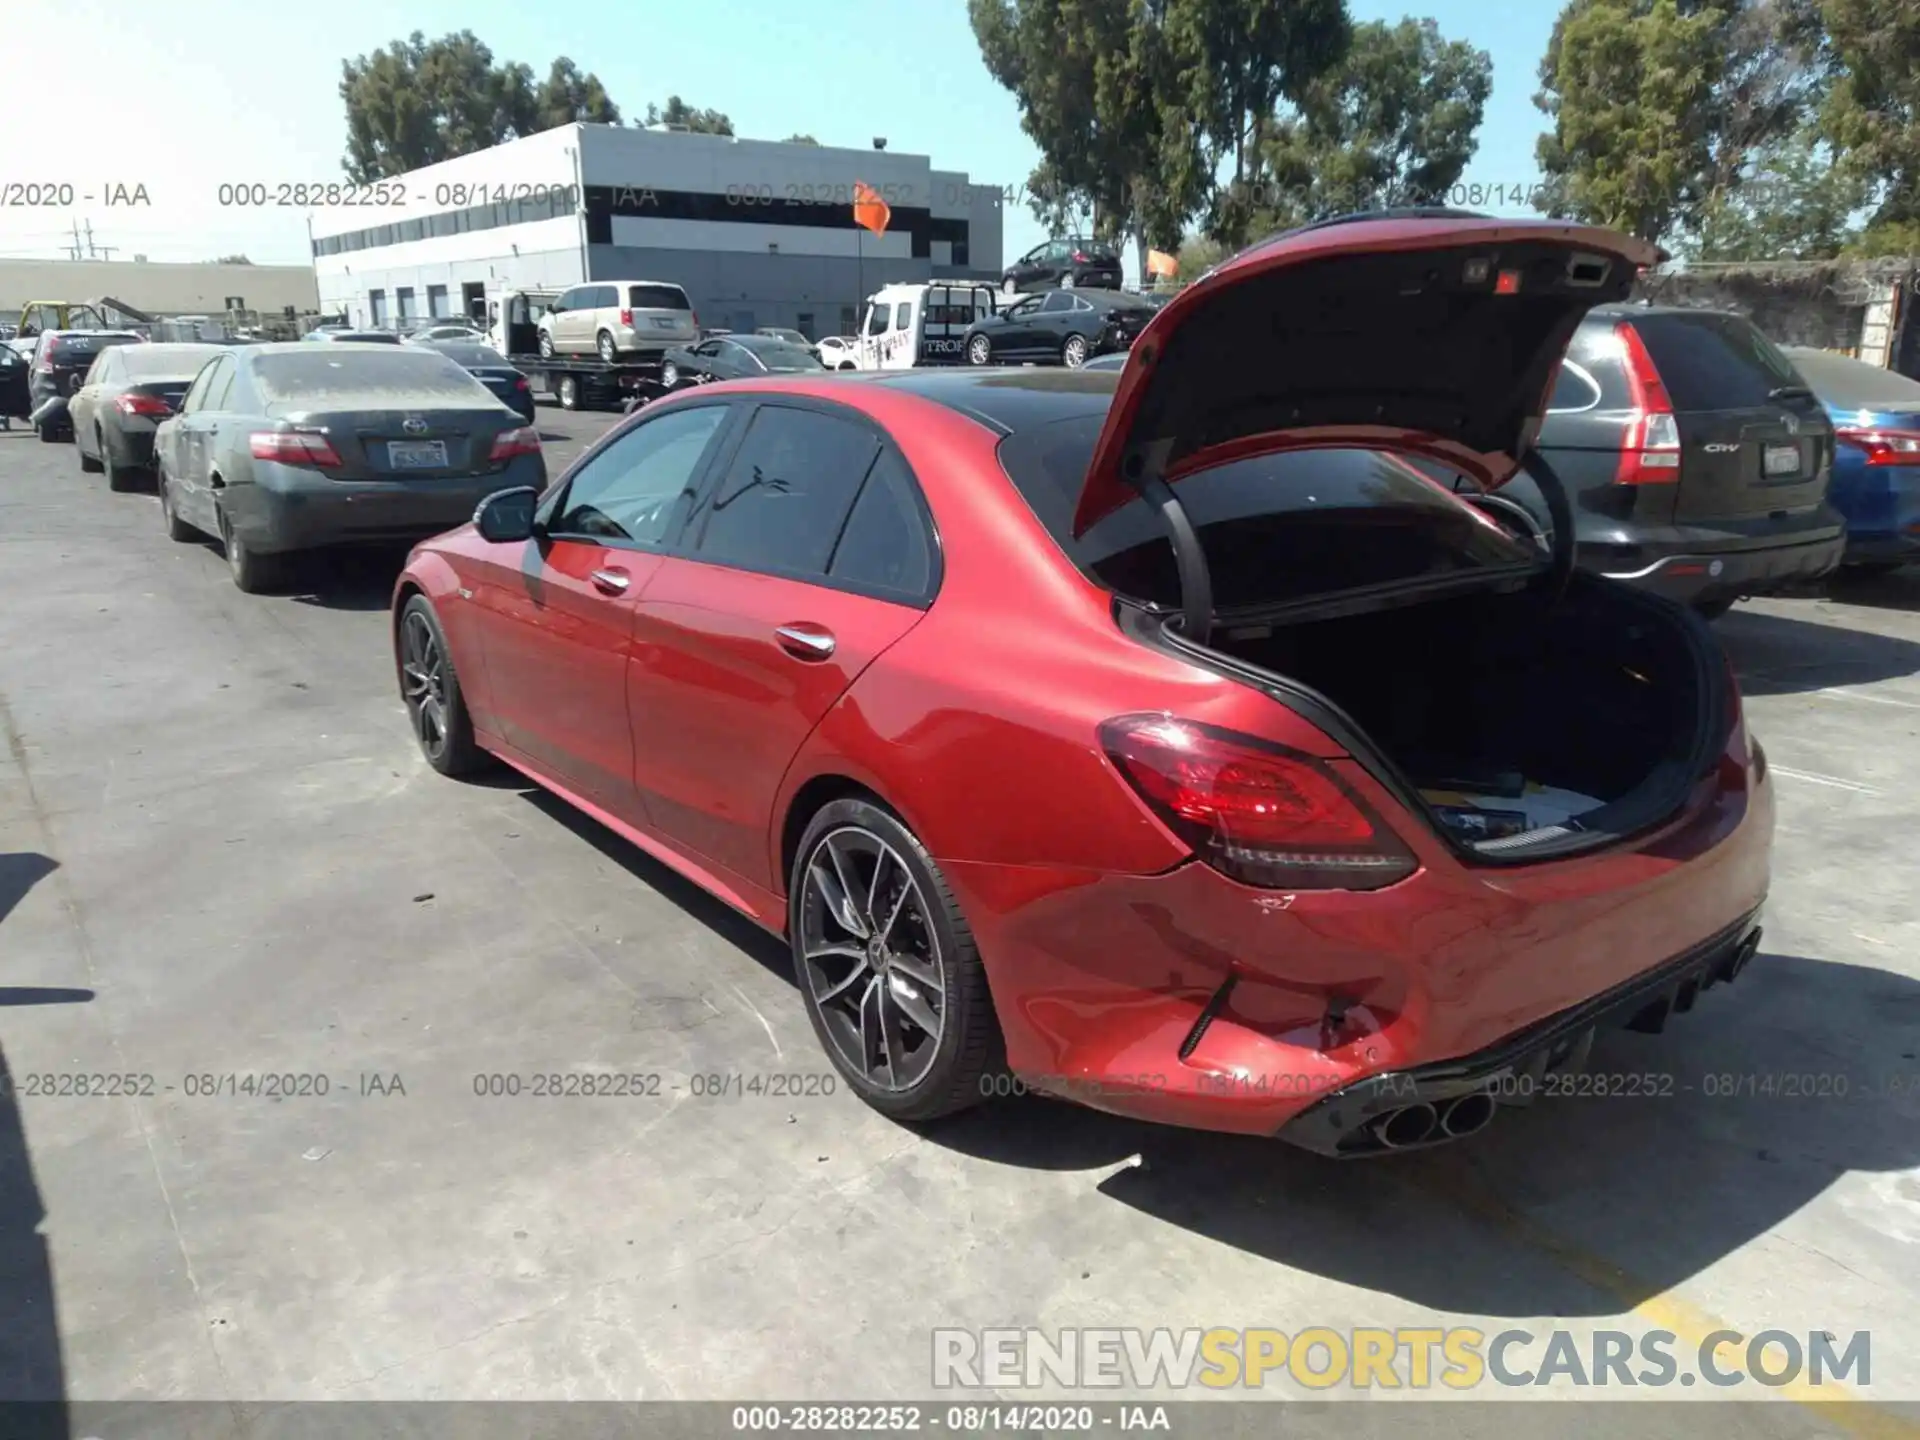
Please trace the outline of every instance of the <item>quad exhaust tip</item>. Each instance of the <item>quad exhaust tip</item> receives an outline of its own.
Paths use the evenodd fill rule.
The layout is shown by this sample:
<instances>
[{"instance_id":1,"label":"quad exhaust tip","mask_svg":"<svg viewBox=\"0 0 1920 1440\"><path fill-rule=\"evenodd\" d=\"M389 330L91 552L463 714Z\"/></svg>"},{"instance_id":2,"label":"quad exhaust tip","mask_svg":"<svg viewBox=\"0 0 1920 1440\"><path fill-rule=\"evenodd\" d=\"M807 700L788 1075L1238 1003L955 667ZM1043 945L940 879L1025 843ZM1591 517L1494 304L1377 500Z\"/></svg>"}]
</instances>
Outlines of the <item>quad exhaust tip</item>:
<instances>
[{"instance_id":1,"label":"quad exhaust tip","mask_svg":"<svg viewBox=\"0 0 1920 1440\"><path fill-rule=\"evenodd\" d=\"M1492 1121L1496 1112L1495 1100L1487 1091L1476 1091L1436 1105L1420 1102L1393 1110L1376 1122L1374 1132L1381 1144L1389 1150L1399 1150L1441 1141L1462 1139L1481 1130Z\"/></svg>"},{"instance_id":2,"label":"quad exhaust tip","mask_svg":"<svg viewBox=\"0 0 1920 1440\"><path fill-rule=\"evenodd\" d=\"M1431 1138L1438 1127L1438 1116L1434 1106L1423 1102L1393 1110L1378 1123L1376 1133L1381 1142L1389 1149L1402 1149L1417 1145Z\"/></svg>"},{"instance_id":3,"label":"quad exhaust tip","mask_svg":"<svg viewBox=\"0 0 1920 1440\"><path fill-rule=\"evenodd\" d=\"M1463 1138L1480 1130L1493 1120L1496 1107L1493 1097L1485 1091L1478 1091L1458 1098L1446 1105L1439 1115L1440 1130L1449 1138Z\"/></svg>"}]
</instances>

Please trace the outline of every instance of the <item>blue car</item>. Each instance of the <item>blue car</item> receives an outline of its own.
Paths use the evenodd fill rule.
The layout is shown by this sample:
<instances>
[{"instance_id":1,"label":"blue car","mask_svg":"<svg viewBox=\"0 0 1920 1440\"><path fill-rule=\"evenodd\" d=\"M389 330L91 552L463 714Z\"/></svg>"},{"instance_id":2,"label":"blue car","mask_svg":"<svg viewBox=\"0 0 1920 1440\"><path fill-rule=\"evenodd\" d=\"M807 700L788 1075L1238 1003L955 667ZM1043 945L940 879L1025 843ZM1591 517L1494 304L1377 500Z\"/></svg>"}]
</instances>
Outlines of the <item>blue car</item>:
<instances>
[{"instance_id":1,"label":"blue car","mask_svg":"<svg viewBox=\"0 0 1920 1440\"><path fill-rule=\"evenodd\" d=\"M1890 570L1920 558L1920 382L1874 365L1816 349L1783 346L1794 367L1826 408L1836 429L1837 443L1829 499L1846 519L1848 532L1843 564L1863 570Z\"/></svg>"}]
</instances>

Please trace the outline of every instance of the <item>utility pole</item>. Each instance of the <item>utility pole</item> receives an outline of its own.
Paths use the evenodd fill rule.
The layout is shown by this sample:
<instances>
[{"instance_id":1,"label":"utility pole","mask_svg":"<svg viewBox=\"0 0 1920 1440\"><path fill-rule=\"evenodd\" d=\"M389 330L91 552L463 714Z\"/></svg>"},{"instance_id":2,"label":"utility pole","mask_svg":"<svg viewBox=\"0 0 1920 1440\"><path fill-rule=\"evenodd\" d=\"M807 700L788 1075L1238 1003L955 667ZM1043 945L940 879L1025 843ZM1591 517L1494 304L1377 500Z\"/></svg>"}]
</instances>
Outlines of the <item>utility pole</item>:
<instances>
[{"instance_id":1,"label":"utility pole","mask_svg":"<svg viewBox=\"0 0 1920 1440\"><path fill-rule=\"evenodd\" d=\"M71 249L71 258L77 262L82 258L79 224L76 220L73 224L73 233L74 239Z\"/></svg>"}]
</instances>

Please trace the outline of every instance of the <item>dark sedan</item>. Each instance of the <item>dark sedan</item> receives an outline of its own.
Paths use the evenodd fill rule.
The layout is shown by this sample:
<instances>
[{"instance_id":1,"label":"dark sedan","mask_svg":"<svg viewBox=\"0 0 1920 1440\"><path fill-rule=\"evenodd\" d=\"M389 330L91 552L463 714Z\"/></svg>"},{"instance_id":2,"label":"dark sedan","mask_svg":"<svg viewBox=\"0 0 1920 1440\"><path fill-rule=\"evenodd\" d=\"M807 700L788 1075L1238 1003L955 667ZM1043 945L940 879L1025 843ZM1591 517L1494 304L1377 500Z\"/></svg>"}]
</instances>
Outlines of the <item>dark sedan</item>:
<instances>
[{"instance_id":1,"label":"dark sedan","mask_svg":"<svg viewBox=\"0 0 1920 1440\"><path fill-rule=\"evenodd\" d=\"M504 404L515 411L528 425L535 424L536 411L529 379L496 350L474 338L466 341L448 340L415 342L420 346L445 355L472 375Z\"/></svg>"},{"instance_id":2,"label":"dark sedan","mask_svg":"<svg viewBox=\"0 0 1920 1440\"><path fill-rule=\"evenodd\" d=\"M137 473L152 469L154 437L160 423L173 413L199 371L228 347L190 342L112 346L98 353L81 389L70 398L68 412L82 471L105 474L110 490L131 490Z\"/></svg>"},{"instance_id":3,"label":"dark sedan","mask_svg":"<svg viewBox=\"0 0 1920 1440\"><path fill-rule=\"evenodd\" d=\"M86 376L103 350L113 347L145 343L140 335L129 332L88 331L47 331L39 337L32 360L29 378L31 410L37 412L50 401L70 399L82 386ZM46 444L72 438L72 429L64 405L51 410L47 419L38 426L39 438Z\"/></svg>"},{"instance_id":4,"label":"dark sedan","mask_svg":"<svg viewBox=\"0 0 1920 1440\"><path fill-rule=\"evenodd\" d=\"M730 335L708 339L694 346L666 350L659 379L663 389L669 391L711 381L759 377L771 374L812 374L826 369L812 350L779 338L751 335Z\"/></svg>"},{"instance_id":5,"label":"dark sedan","mask_svg":"<svg viewBox=\"0 0 1920 1440\"><path fill-rule=\"evenodd\" d=\"M1083 292L1076 290L1058 290L1025 298L993 315L980 317L966 332L964 351L968 364L983 365L1012 361L1057 363L1076 368L1095 355L1127 350L1157 311L1138 297L1120 292Z\"/></svg>"},{"instance_id":6,"label":"dark sedan","mask_svg":"<svg viewBox=\"0 0 1920 1440\"><path fill-rule=\"evenodd\" d=\"M544 489L547 475L538 434L454 361L428 348L294 342L226 350L199 373L176 415L163 422L156 439L157 487L167 534L178 541L203 533L222 540L235 583L245 592L266 591L279 580L288 553L338 544L419 539L465 522L485 495L514 485Z\"/></svg>"}]
</instances>

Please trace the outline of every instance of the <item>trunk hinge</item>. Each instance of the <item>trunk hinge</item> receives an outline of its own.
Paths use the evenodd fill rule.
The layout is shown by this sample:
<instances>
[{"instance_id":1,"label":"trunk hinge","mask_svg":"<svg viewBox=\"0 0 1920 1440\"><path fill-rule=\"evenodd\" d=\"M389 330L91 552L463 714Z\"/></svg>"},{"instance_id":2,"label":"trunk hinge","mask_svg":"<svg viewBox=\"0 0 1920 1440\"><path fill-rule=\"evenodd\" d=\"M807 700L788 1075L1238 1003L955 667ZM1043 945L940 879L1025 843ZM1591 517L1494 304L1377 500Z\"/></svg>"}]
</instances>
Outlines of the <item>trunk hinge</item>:
<instances>
[{"instance_id":1,"label":"trunk hinge","mask_svg":"<svg viewBox=\"0 0 1920 1440\"><path fill-rule=\"evenodd\" d=\"M1181 594L1182 631L1189 640L1203 645L1208 642L1213 621L1213 606L1210 573L1198 535L1183 506L1168 484L1153 473L1126 474L1127 482L1140 493L1144 501L1158 513L1166 529L1174 551Z\"/></svg>"}]
</instances>

